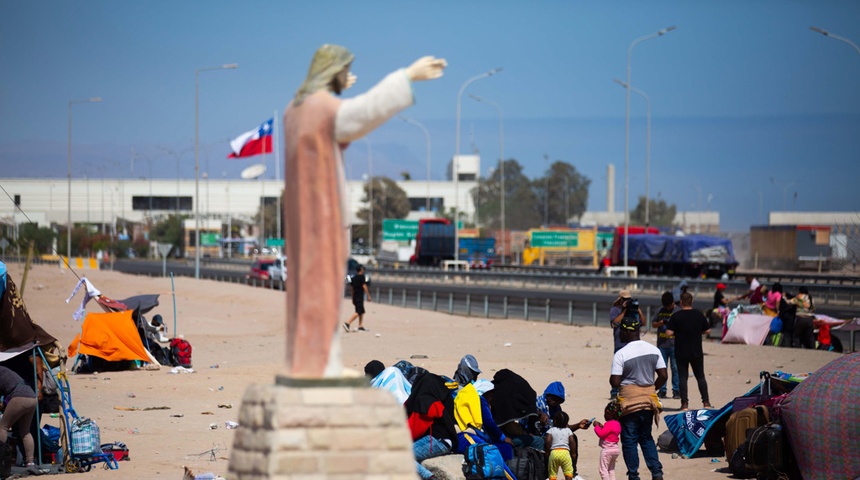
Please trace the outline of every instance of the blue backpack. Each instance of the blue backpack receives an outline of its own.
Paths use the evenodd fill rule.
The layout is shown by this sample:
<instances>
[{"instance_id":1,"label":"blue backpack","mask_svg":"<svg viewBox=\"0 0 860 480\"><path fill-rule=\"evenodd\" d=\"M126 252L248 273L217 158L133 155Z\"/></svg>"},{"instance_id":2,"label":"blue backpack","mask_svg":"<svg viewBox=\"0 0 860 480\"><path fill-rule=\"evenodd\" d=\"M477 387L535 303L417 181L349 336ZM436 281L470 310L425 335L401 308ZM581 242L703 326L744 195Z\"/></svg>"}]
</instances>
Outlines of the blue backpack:
<instances>
[{"instance_id":1,"label":"blue backpack","mask_svg":"<svg viewBox=\"0 0 860 480\"><path fill-rule=\"evenodd\" d=\"M485 443L470 445L465 455L465 462L463 466L463 472L467 480L484 479L506 479L505 463L496 445Z\"/></svg>"}]
</instances>

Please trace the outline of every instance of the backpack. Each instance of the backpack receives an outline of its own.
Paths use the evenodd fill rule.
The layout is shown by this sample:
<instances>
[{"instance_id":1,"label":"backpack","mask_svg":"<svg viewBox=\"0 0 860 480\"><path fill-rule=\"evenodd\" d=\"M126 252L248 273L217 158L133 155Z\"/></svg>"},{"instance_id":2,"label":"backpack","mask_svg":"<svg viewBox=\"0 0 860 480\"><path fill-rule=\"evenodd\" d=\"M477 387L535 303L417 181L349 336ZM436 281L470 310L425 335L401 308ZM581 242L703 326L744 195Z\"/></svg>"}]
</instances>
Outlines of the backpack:
<instances>
[{"instance_id":1,"label":"backpack","mask_svg":"<svg viewBox=\"0 0 860 480\"><path fill-rule=\"evenodd\" d=\"M496 446L488 443L470 444L465 455L465 461L463 465L463 472L467 480L488 479L506 479L505 470L505 463L502 458L501 454Z\"/></svg>"},{"instance_id":2,"label":"backpack","mask_svg":"<svg viewBox=\"0 0 860 480\"><path fill-rule=\"evenodd\" d=\"M187 340L180 338L175 338L170 341L171 363L175 366L179 366L189 368L192 366L192 346Z\"/></svg>"},{"instance_id":3,"label":"backpack","mask_svg":"<svg viewBox=\"0 0 860 480\"><path fill-rule=\"evenodd\" d=\"M680 452L677 440L670 430L666 430L658 436L657 442L657 446L661 451L666 452Z\"/></svg>"},{"instance_id":4,"label":"backpack","mask_svg":"<svg viewBox=\"0 0 860 480\"><path fill-rule=\"evenodd\" d=\"M507 465L517 480L544 480L548 477L546 460L543 452L530 447L522 447L520 448L514 448L514 457L507 461Z\"/></svg>"},{"instance_id":5,"label":"backpack","mask_svg":"<svg viewBox=\"0 0 860 480\"><path fill-rule=\"evenodd\" d=\"M770 421L770 413L768 407L760 405L733 412L726 424L725 447L725 451L727 455L732 455L747 438L747 431L766 424Z\"/></svg>"}]
</instances>

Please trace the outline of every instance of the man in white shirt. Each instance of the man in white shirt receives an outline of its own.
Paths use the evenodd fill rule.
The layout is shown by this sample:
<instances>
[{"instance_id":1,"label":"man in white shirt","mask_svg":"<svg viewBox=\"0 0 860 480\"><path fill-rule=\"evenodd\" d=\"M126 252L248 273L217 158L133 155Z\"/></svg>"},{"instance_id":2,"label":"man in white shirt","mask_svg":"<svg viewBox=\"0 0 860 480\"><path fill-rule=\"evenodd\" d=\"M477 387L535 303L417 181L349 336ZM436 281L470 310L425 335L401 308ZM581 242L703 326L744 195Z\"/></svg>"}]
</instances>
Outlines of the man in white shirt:
<instances>
[{"instance_id":1,"label":"man in white shirt","mask_svg":"<svg viewBox=\"0 0 860 480\"><path fill-rule=\"evenodd\" d=\"M628 471L628 480L641 480L638 473L639 463L638 445L642 449L642 453L653 480L663 480L662 465L659 460L656 446L651 433L651 425L654 420L655 410L661 408L655 392L665 384L668 377L665 362L658 348L639 339L640 320L628 317L623 319L619 328L621 341L626 345L614 354L610 379L611 387L619 389L619 399L624 413L620 419L622 452Z\"/></svg>"}]
</instances>

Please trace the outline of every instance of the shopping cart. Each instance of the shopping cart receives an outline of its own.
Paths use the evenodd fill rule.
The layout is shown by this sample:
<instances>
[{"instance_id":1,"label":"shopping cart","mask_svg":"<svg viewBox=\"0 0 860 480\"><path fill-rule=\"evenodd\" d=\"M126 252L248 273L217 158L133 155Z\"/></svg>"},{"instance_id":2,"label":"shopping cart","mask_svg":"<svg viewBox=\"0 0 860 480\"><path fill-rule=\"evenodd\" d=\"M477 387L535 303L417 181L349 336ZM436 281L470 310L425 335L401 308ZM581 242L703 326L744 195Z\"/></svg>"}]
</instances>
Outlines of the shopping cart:
<instances>
[{"instance_id":1,"label":"shopping cart","mask_svg":"<svg viewBox=\"0 0 860 480\"><path fill-rule=\"evenodd\" d=\"M118 464L113 454L102 452L98 427L92 420L79 416L73 407L68 379L65 372L60 372L57 376L62 409L61 426L61 442L63 450L63 464L67 473L84 472L89 471L94 464L104 463L104 469L119 469Z\"/></svg>"}]
</instances>

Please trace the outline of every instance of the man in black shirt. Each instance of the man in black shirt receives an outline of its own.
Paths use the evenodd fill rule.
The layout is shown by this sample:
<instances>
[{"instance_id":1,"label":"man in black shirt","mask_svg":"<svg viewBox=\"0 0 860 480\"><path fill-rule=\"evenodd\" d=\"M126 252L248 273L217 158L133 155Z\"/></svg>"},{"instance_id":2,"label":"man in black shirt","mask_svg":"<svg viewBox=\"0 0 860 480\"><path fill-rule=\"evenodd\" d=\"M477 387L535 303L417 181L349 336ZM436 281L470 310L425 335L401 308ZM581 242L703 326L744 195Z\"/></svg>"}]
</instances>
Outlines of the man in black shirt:
<instances>
[{"instance_id":1,"label":"man in black shirt","mask_svg":"<svg viewBox=\"0 0 860 480\"><path fill-rule=\"evenodd\" d=\"M364 273L364 269L363 265L358 265L356 275L352 276L350 280L350 284L352 291L352 302L355 308L355 312L348 321L343 324L345 331L350 332L352 322L357 318L359 321L358 331L368 331L363 326L363 319L365 312L364 302L365 300L365 294L368 302L372 301Z\"/></svg>"},{"instance_id":2,"label":"man in black shirt","mask_svg":"<svg viewBox=\"0 0 860 480\"><path fill-rule=\"evenodd\" d=\"M712 408L709 399L707 383L704 371L702 340L702 336L709 333L710 325L703 313L693 308L693 296L688 292L683 292L680 298L681 310L672 314L668 322L666 334L675 336L675 355L678 368L682 410L687 410L689 405L688 392L688 382L689 368L691 365L701 395L704 408Z\"/></svg>"}]
</instances>

